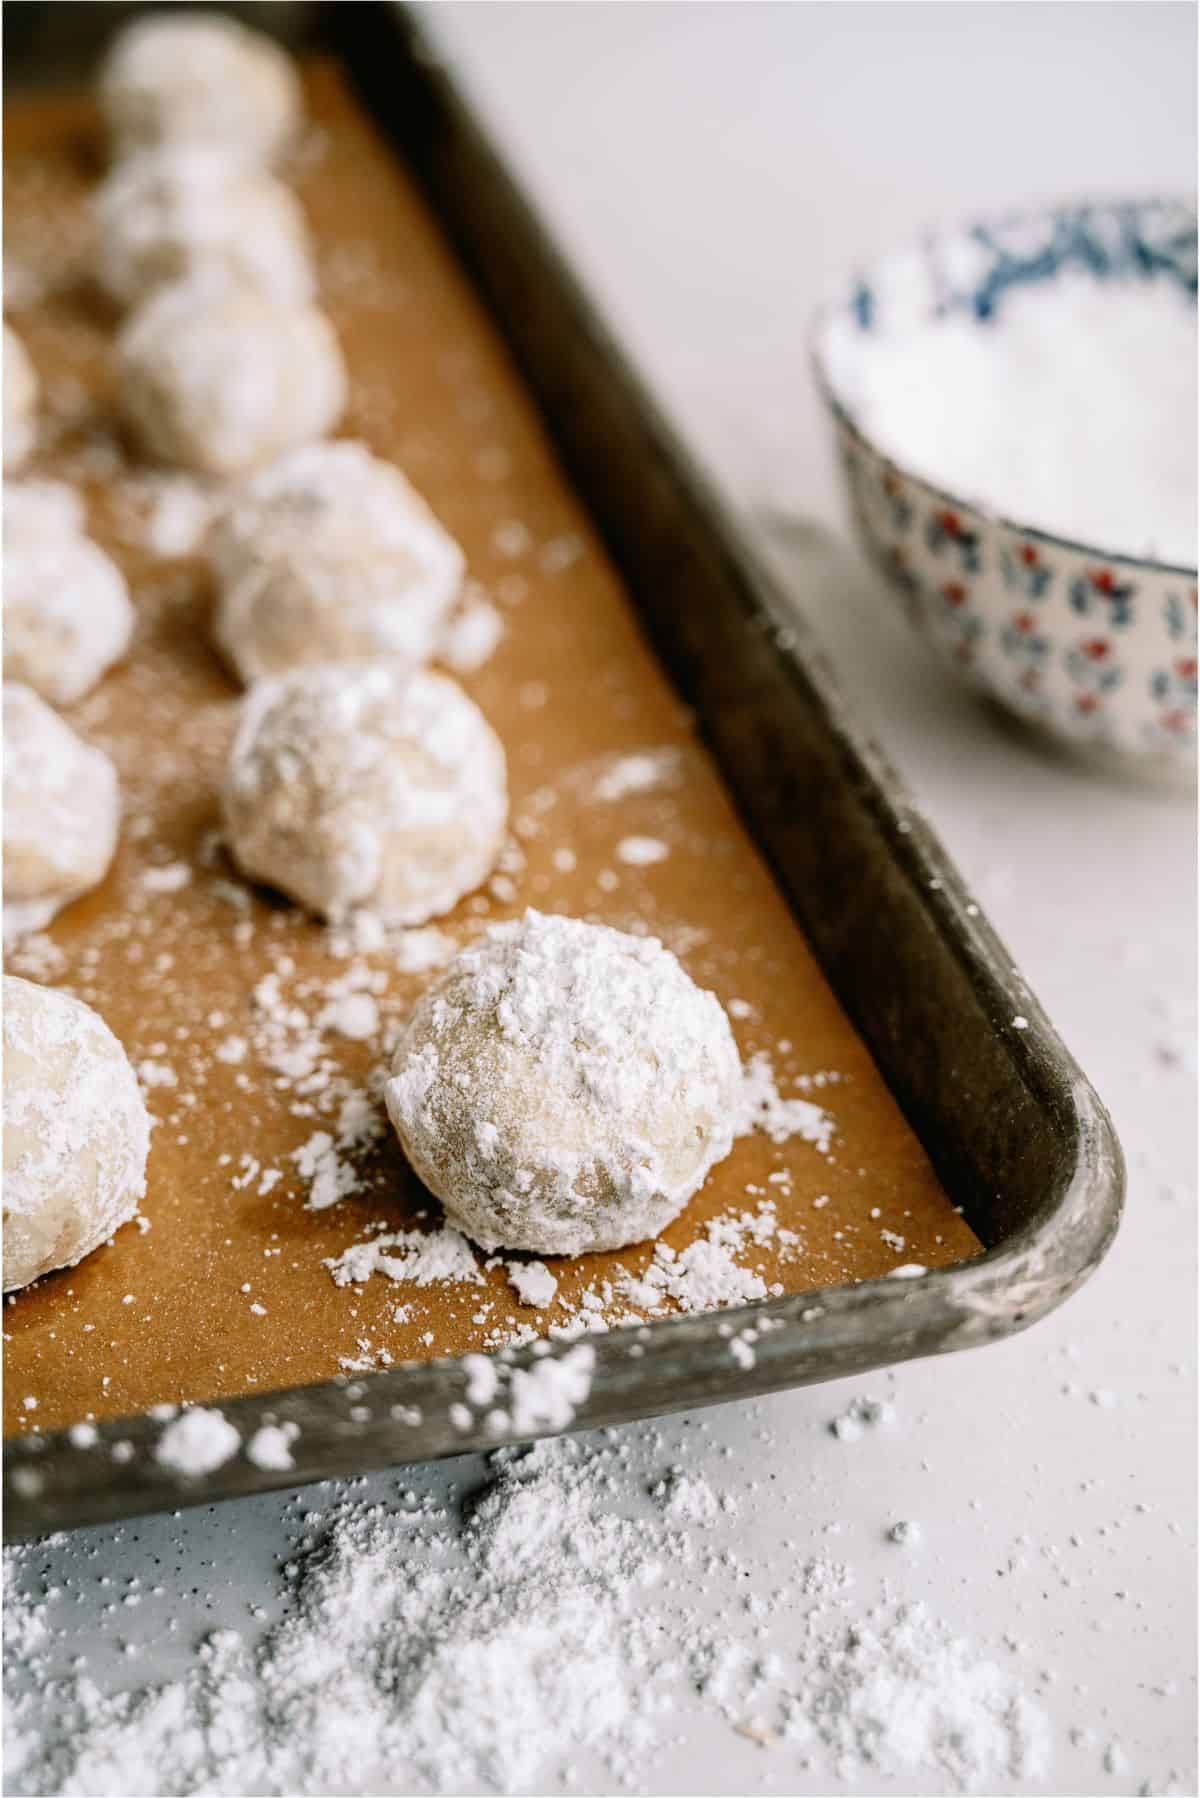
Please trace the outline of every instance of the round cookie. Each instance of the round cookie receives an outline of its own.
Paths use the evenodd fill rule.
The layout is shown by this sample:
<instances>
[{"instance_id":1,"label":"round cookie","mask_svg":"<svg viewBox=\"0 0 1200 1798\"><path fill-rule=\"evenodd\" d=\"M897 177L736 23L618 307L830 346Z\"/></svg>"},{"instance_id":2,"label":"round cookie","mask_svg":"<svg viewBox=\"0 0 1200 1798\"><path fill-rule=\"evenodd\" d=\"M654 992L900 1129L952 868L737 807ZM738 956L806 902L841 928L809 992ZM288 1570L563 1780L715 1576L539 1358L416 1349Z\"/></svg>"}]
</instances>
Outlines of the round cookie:
<instances>
[{"instance_id":1,"label":"round cookie","mask_svg":"<svg viewBox=\"0 0 1200 1798\"><path fill-rule=\"evenodd\" d=\"M673 955L656 940L530 910L520 920L495 926L455 960L415 1006L397 1048L385 1095L389 1114L414 1170L443 1204L450 1220L483 1248L570 1255L614 1249L655 1236L674 1219L733 1143L741 1089L741 1066L728 1021L716 997L696 986Z\"/></svg>"},{"instance_id":2,"label":"round cookie","mask_svg":"<svg viewBox=\"0 0 1200 1798\"><path fill-rule=\"evenodd\" d=\"M38 387L36 372L26 349L11 327L5 323L3 327L3 468L7 473L20 468L29 458L35 442Z\"/></svg>"},{"instance_id":3,"label":"round cookie","mask_svg":"<svg viewBox=\"0 0 1200 1798\"><path fill-rule=\"evenodd\" d=\"M7 482L3 486L3 527L6 544L13 541L43 541L50 538L82 535L86 527L86 510L80 490L64 482L30 478Z\"/></svg>"},{"instance_id":4,"label":"round cookie","mask_svg":"<svg viewBox=\"0 0 1200 1798\"><path fill-rule=\"evenodd\" d=\"M304 218L294 194L266 171L237 169L220 151L185 145L141 154L117 165L98 189L94 204L96 277L101 287L119 306L132 307L165 283L213 272L287 305L311 299L315 283Z\"/></svg>"},{"instance_id":5,"label":"round cookie","mask_svg":"<svg viewBox=\"0 0 1200 1798\"><path fill-rule=\"evenodd\" d=\"M195 6L150 15L126 27L116 38L101 71L98 97L114 152L118 157L166 143L209 146L246 165L265 164L277 156L298 128L302 112L299 82L291 57L268 37L224 15Z\"/></svg>"},{"instance_id":6,"label":"round cookie","mask_svg":"<svg viewBox=\"0 0 1200 1798\"><path fill-rule=\"evenodd\" d=\"M103 880L115 853L120 811L117 775L105 753L83 742L68 725L27 686L5 681L3 695L3 829L4 935L8 937L44 927L62 908Z\"/></svg>"},{"instance_id":7,"label":"round cookie","mask_svg":"<svg viewBox=\"0 0 1200 1798\"><path fill-rule=\"evenodd\" d=\"M310 305L283 305L244 286L233 285L209 273L162 287L133 314L118 338L118 366L122 412L144 451L157 460L221 478L241 475L332 429L346 404L346 371L336 336L325 315Z\"/></svg>"},{"instance_id":8,"label":"round cookie","mask_svg":"<svg viewBox=\"0 0 1200 1798\"><path fill-rule=\"evenodd\" d=\"M127 650L135 620L124 577L109 557L81 532L82 508L73 490L54 482L6 484L3 503L4 534L3 561L4 679L26 683L54 705L70 705L83 696Z\"/></svg>"},{"instance_id":9,"label":"round cookie","mask_svg":"<svg viewBox=\"0 0 1200 1798\"><path fill-rule=\"evenodd\" d=\"M214 630L223 653L244 680L320 662L386 657L416 665L434 656L464 576L463 552L397 467L373 456L362 443L344 441L309 445L279 460L246 483L213 529L208 548L219 594Z\"/></svg>"},{"instance_id":10,"label":"round cookie","mask_svg":"<svg viewBox=\"0 0 1200 1798\"><path fill-rule=\"evenodd\" d=\"M502 846L507 817L506 769L502 746L482 714L456 683L441 675L384 664L350 663L301 670L257 682L245 699L223 791L223 809L230 849L246 875L283 891L317 914L335 920L366 908L390 924L417 925L445 913L486 878Z\"/></svg>"},{"instance_id":11,"label":"round cookie","mask_svg":"<svg viewBox=\"0 0 1200 1798\"><path fill-rule=\"evenodd\" d=\"M134 1215L144 1194L150 1124L138 1083L123 1047L96 1012L68 994L6 974L3 981L4 1029L4 1099L3 1290L24 1286L53 1269L75 1265Z\"/></svg>"},{"instance_id":12,"label":"round cookie","mask_svg":"<svg viewBox=\"0 0 1200 1798\"><path fill-rule=\"evenodd\" d=\"M375 547L406 544L417 524L442 535L441 557L461 576L463 555L454 539L444 531L422 495L395 464L373 454L365 443L351 438L306 443L256 471L239 484L211 531L207 548L218 577L232 579L261 556L288 556L301 540L343 534L369 540Z\"/></svg>"}]
</instances>

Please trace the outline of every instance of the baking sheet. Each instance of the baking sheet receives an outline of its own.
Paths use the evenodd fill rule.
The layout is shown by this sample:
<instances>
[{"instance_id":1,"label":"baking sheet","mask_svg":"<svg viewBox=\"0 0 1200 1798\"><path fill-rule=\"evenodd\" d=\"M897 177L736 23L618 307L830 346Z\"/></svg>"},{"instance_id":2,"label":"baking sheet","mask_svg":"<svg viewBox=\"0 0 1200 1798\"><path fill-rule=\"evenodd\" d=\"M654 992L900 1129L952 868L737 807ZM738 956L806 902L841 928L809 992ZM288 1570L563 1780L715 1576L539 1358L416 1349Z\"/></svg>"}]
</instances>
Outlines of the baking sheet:
<instances>
[{"instance_id":1,"label":"baking sheet","mask_svg":"<svg viewBox=\"0 0 1200 1798\"><path fill-rule=\"evenodd\" d=\"M122 847L111 877L7 965L77 992L106 1016L143 1074L155 1119L143 1231L130 1226L81 1267L52 1276L6 1303L5 1433L325 1380L341 1372L491 1347L576 1320L588 1290L611 1322L643 1314L619 1290L651 1260L651 1246L555 1264L557 1302L542 1313L519 1304L505 1265L477 1268L477 1282L335 1286L326 1262L370 1232L438 1226L440 1215L387 1135L352 1161L363 1189L320 1214L304 1208L308 1183L294 1157L364 1083L381 1049L337 1034L338 995L374 988L386 1036L430 975L397 971L397 955L419 960L422 939L365 952L236 876L217 842L216 794L238 695L210 644L208 587L198 563L149 553L146 540L193 496L123 457L112 419L107 356L114 320L80 277L86 260L85 194L100 172L94 116L87 100L12 102L7 111L5 230L10 318L29 346L59 421L33 472L82 481L94 532L128 572L140 618L133 655L69 716L118 762L126 805ZM414 188L358 109L335 66L320 60L307 69L313 129L291 172L318 242L321 289L352 371L352 404L341 429L403 465L465 547L472 576L504 616L506 633L490 661L464 681L506 742L513 800L514 841L500 880L437 926L457 943L529 904L662 935L696 978L730 1004L742 1053L768 1052L782 1092L818 1101L837 1122L830 1150L757 1136L740 1141L663 1240L681 1252L716 1218L760 1220L733 1226L741 1263L786 1293L875 1276L904 1261L943 1266L979 1252L823 977L656 661L489 322ZM648 790L606 800L617 758L652 754L658 777ZM665 860L630 866L617 848L632 836L667 844Z\"/></svg>"}]
</instances>

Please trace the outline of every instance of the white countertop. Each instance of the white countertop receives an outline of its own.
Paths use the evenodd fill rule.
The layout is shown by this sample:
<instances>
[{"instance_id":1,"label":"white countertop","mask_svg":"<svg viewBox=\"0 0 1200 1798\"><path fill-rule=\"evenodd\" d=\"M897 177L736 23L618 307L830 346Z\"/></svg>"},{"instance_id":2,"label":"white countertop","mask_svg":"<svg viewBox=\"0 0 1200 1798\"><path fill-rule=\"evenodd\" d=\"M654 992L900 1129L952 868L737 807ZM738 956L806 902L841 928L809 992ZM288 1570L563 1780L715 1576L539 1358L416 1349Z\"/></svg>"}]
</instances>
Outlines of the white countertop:
<instances>
[{"instance_id":1,"label":"white countertop","mask_svg":"<svg viewBox=\"0 0 1200 1798\"><path fill-rule=\"evenodd\" d=\"M820 530L805 532L805 566L784 560L862 718L890 753L1114 1117L1129 1161L1128 1209L1118 1244L1088 1288L1031 1333L976 1353L707 1413L707 1427L667 1422L665 1454L687 1438L692 1468L751 1470L761 1495L752 1539L740 1544L755 1583L768 1591L788 1558L787 1538L840 1523L837 1552L984 1642L1011 1636L1056 1726L1053 1780L1005 1789L1060 1792L1194 1792L1195 1165L1194 1020L1194 829L1190 800L1111 783L1053 759L1004 727L934 668L875 579ZM832 456L805 363L803 329L817 299L851 262L944 217L1046 197L1190 189L1195 173L1194 13L1187 5L697 5L439 5L436 20L570 254L698 450L747 510L791 513L821 528L839 523ZM274 1589L273 1561L284 1545L281 1498L90 1536L116 1569L154 1552L170 1558L173 1592L202 1594L173 1606L180 1644ZM640 1789L656 1793L817 1792L831 1789L782 1749L769 1754L698 1707L681 1740L677 1716ZM831 1437L827 1421L858 1391L886 1392L896 1407L895 1425L850 1446ZM92 1598L78 1606L80 1640L101 1675L115 1637ZM921 1545L901 1553L885 1536L899 1517L920 1521ZM883 1781L857 1790L929 1790ZM114 1655L111 1682L132 1678Z\"/></svg>"}]
</instances>

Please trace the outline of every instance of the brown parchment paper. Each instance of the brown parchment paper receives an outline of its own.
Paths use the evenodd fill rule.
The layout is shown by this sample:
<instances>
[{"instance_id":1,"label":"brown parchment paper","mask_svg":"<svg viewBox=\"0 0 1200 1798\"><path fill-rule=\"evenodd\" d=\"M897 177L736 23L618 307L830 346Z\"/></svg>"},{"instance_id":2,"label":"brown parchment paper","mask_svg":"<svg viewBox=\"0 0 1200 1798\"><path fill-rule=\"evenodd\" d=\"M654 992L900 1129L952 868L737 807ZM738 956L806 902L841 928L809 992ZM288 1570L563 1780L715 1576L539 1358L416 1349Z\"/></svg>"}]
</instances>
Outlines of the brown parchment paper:
<instances>
[{"instance_id":1,"label":"brown parchment paper","mask_svg":"<svg viewBox=\"0 0 1200 1798\"><path fill-rule=\"evenodd\" d=\"M319 1023L334 982L374 977L383 1028L392 1032L429 975L397 972L395 947L359 953L277 897L249 889L217 843L217 792L238 692L210 644L210 595L201 562L149 553L147 520L189 500L122 451L113 414L109 352L116 319L87 287L87 195L102 170L95 116L86 99L41 99L7 106L5 208L7 308L43 379L48 423L31 473L74 480L86 490L92 531L127 571L139 616L133 653L68 716L118 763L126 814L120 851L107 881L7 962L12 970L68 987L100 1009L142 1072L155 1119L142 1229L131 1224L81 1266L49 1277L5 1303L5 1432L324 1380L342 1370L489 1347L518 1331L568 1323L586 1288L599 1295L648 1264L653 1246L554 1264L560 1292L544 1314L520 1305L502 1264L480 1271L481 1284L335 1286L325 1263L382 1220L390 1230L439 1223L439 1209L409 1173L390 1134L355 1159L363 1190L315 1214L294 1153L329 1123L321 1078L365 1080L382 1044L349 1040ZM744 1241L739 1260L788 1292L877 1275L902 1262L945 1265L978 1252L820 972L650 649L494 331L403 169L363 118L334 66L316 62L307 73L313 130L290 169L318 246L322 299L342 338L353 386L342 431L401 463L466 548L471 574L504 616L506 634L487 664L463 680L503 737L509 758L515 847L499 882L438 925L459 943L530 904L659 934L728 1005L744 1055L766 1049L785 1095L798 1076L837 1075L807 1093L837 1120L828 1158L804 1141L741 1140L664 1239L683 1251L713 1218L773 1205L795 1243ZM617 801L593 796L616 756L668 750L666 779ZM275 1063L315 1033L320 1046L314 1090ZM643 867L622 861L617 845L633 835L666 843L667 859ZM254 989L274 973L273 991L307 1023L275 1028Z\"/></svg>"}]
</instances>

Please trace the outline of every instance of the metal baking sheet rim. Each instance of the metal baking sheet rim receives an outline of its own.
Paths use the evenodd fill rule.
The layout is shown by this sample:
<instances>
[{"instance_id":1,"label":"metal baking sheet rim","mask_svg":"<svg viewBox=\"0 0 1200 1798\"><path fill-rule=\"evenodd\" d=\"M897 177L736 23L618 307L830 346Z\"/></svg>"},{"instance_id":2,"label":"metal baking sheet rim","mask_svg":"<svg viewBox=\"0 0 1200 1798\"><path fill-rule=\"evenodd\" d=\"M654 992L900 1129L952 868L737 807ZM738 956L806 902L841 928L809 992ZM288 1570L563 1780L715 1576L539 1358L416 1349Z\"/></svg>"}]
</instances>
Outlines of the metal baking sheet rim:
<instances>
[{"instance_id":1,"label":"metal baking sheet rim","mask_svg":"<svg viewBox=\"0 0 1200 1798\"><path fill-rule=\"evenodd\" d=\"M767 634L778 662L817 695L850 777L860 785L911 891L962 967L997 1031L1023 1013L1028 1027L1008 1033L1008 1054L1040 1104L1056 1103L1075 1152L1070 1177L1014 1234L972 1261L912 1278L884 1278L583 1337L594 1357L588 1395L542 1429L496 1430L495 1401L472 1406L462 1360L441 1359L333 1379L324 1383L218 1402L242 1438L243 1452L207 1474L186 1477L155 1459L162 1420L142 1414L98 1423L85 1446L72 1441L70 1431L10 1438L4 1445L4 1537L8 1540L306 1484L326 1478L502 1446L506 1442L608 1425L851 1375L897 1362L983 1345L1026 1328L1066 1299L1096 1268L1116 1233L1124 1190L1122 1153L1106 1109L1037 1005L883 755L854 726L822 657L814 654L794 610L760 569L627 369L621 368L657 450L670 458L672 476L708 505L713 548L745 570L762 611L746 624ZM416 78L466 110L429 42L401 7L385 3L345 11L380 16ZM289 1468L262 1468L245 1457L245 1445L266 1420L297 1426ZM502 1374L570 1353L577 1343L541 1343L493 1356ZM534 220L530 236L546 241Z\"/></svg>"}]
</instances>

